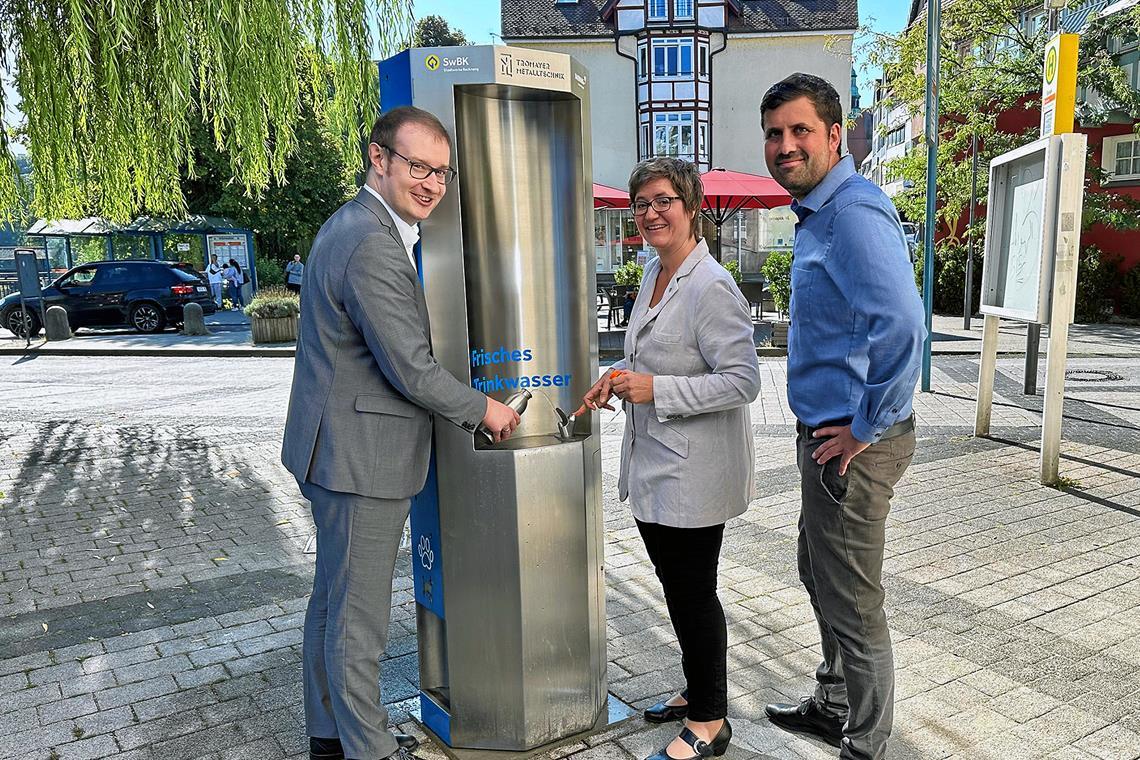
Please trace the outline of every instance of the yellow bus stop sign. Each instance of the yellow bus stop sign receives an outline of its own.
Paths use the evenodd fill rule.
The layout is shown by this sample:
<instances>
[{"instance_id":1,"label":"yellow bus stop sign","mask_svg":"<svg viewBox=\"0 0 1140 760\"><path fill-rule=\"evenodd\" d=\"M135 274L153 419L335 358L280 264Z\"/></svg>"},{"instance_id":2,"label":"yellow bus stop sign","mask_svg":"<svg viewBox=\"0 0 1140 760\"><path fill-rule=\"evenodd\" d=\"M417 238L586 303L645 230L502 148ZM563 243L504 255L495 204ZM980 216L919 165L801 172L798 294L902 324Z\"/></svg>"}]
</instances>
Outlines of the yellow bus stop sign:
<instances>
[{"instance_id":1,"label":"yellow bus stop sign","mask_svg":"<svg viewBox=\"0 0 1140 760\"><path fill-rule=\"evenodd\" d=\"M1046 47L1043 74L1041 117L1041 137L1073 132L1075 127L1075 112L1077 69L1077 58L1079 43L1079 35L1061 33L1054 36Z\"/></svg>"}]
</instances>

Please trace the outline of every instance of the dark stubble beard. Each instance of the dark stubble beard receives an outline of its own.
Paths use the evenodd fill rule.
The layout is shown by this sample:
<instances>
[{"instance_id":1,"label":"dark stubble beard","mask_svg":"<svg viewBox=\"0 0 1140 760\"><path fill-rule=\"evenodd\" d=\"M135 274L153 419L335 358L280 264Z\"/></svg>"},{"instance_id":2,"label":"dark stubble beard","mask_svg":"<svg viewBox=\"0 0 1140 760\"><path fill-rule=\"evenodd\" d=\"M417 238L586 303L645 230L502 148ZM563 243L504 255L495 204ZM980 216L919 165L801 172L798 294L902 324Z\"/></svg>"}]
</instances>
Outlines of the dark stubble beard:
<instances>
[{"instance_id":1,"label":"dark stubble beard","mask_svg":"<svg viewBox=\"0 0 1140 760\"><path fill-rule=\"evenodd\" d=\"M778 183L794 197L801 200L822 181L827 172L818 172L817 163L810 155L802 151L796 153L780 154L777 158L773 173ZM779 161L795 157L803 158L803 164L795 170L796 178L794 179L787 173L782 170Z\"/></svg>"}]
</instances>

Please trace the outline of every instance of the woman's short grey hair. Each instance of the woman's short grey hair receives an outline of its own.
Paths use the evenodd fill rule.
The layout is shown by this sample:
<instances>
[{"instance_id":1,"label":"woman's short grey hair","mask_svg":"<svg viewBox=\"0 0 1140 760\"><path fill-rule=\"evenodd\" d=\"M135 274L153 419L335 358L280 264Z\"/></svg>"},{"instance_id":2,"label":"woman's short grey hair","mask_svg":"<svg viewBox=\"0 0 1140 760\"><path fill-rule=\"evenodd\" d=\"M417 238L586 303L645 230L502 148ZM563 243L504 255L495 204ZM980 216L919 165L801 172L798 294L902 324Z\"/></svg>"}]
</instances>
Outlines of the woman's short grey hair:
<instances>
[{"instance_id":1,"label":"woman's short grey hair","mask_svg":"<svg viewBox=\"0 0 1140 760\"><path fill-rule=\"evenodd\" d=\"M695 164L684 160L668 157L657 157L640 162L634 167L629 180L629 194L632 203L643 186L654 180L662 178L669 180L682 200L685 210L690 214L700 209L704 198L702 181Z\"/></svg>"}]
</instances>

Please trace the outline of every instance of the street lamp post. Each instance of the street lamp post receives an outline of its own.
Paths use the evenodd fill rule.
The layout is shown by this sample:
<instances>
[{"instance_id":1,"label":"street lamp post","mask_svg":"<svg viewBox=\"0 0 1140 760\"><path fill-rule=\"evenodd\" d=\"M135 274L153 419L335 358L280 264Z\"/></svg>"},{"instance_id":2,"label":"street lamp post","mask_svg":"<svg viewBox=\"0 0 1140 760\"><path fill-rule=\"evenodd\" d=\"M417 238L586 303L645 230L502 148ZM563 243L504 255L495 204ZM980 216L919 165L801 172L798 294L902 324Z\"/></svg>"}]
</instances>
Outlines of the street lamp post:
<instances>
[{"instance_id":1,"label":"street lamp post","mask_svg":"<svg viewBox=\"0 0 1140 760\"><path fill-rule=\"evenodd\" d=\"M924 232L923 298L925 310L926 338L924 344L921 372L921 390L929 393L931 389L931 373L934 255L934 238L936 222L937 156L939 137L939 89L941 0L929 0L927 23L926 94L925 106L926 110L927 173L926 182L926 208Z\"/></svg>"}]
</instances>

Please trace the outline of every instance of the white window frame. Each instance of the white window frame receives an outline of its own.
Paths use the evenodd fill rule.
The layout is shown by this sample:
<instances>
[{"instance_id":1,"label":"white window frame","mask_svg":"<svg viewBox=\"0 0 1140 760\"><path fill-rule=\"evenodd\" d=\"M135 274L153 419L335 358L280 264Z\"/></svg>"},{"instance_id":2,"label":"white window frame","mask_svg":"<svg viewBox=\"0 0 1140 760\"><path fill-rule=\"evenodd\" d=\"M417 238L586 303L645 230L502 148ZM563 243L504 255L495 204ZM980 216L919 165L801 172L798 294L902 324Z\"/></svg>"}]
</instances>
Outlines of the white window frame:
<instances>
[{"instance_id":1,"label":"white window frame","mask_svg":"<svg viewBox=\"0 0 1140 760\"><path fill-rule=\"evenodd\" d=\"M648 44L643 44L638 46L638 70L637 75L639 81L644 81L648 78L650 57Z\"/></svg>"},{"instance_id":2,"label":"white window frame","mask_svg":"<svg viewBox=\"0 0 1140 760\"><path fill-rule=\"evenodd\" d=\"M692 20L694 17L694 12L695 0L673 0L674 8L674 20ZM687 13L682 10L687 8Z\"/></svg>"},{"instance_id":3,"label":"white window frame","mask_svg":"<svg viewBox=\"0 0 1140 760\"><path fill-rule=\"evenodd\" d=\"M675 38L657 39L652 41L652 53L649 58L655 80L688 80L693 78L694 72L693 68L694 64L695 43L692 38L679 37ZM668 69L670 49L675 51L676 72L670 73ZM663 51L664 73L657 73L658 50ZM683 67L683 52L686 48L689 52L689 68L686 72Z\"/></svg>"},{"instance_id":4,"label":"white window frame","mask_svg":"<svg viewBox=\"0 0 1140 760\"><path fill-rule=\"evenodd\" d=\"M696 157L696 120L693 112L671 111L672 112L655 113L653 123L653 156L669 156L694 161Z\"/></svg>"},{"instance_id":5,"label":"white window frame","mask_svg":"<svg viewBox=\"0 0 1140 760\"><path fill-rule=\"evenodd\" d=\"M1140 181L1140 137L1133 133L1103 138L1102 146L1101 165L1108 175L1110 181ZM1123 158L1118 156L1119 146L1130 144L1132 171L1122 174L1117 174L1117 163Z\"/></svg>"},{"instance_id":6,"label":"white window frame","mask_svg":"<svg viewBox=\"0 0 1140 760\"><path fill-rule=\"evenodd\" d=\"M668 21L668 0L648 0L647 5L647 19L650 21Z\"/></svg>"}]
</instances>

